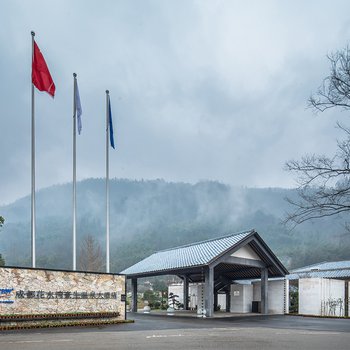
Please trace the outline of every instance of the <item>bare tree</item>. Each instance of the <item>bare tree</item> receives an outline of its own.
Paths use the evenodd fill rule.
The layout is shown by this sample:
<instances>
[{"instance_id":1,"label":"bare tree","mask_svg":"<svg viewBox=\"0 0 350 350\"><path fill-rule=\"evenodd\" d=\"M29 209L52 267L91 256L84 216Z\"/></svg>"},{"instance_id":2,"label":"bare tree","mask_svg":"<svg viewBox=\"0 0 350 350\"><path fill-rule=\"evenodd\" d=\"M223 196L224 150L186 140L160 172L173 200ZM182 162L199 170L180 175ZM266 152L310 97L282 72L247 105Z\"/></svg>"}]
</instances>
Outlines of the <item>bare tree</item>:
<instances>
[{"instance_id":1,"label":"bare tree","mask_svg":"<svg viewBox=\"0 0 350 350\"><path fill-rule=\"evenodd\" d=\"M79 257L79 269L83 271L93 271L95 272L102 271L103 267L104 267L103 258L100 245L99 244L92 235L86 235L83 240L81 245Z\"/></svg>"},{"instance_id":2,"label":"bare tree","mask_svg":"<svg viewBox=\"0 0 350 350\"><path fill-rule=\"evenodd\" d=\"M322 85L318 89L316 93L309 98L309 106L321 112L334 107L346 109L346 110L350 109L350 49L347 45L347 47L327 56L331 66L330 73L323 81Z\"/></svg>"},{"instance_id":3,"label":"bare tree","mask_svg":"<svg viewBox=\"0 0 350 350\"><path fill-rule=\"evenodd\" d=\"M299 199L287 199L294 207L294 211L287 215L285 222L290 223L294 226L308 220L335 215L350 211L350 170L349 166L350 158L350 129L338 123L338 127L344 132L344 139L337 142L337 150L334 156L330 157L322 155L308 155L299 160L292 160L286 163L285 168L296 175L296 179L298 186ZM309 107L322 112L331 108L350 109L350 50L348 47L328 56L331 65L330 74L326 77L316 93L309 98Z\"/></svg>"}]
</instances>

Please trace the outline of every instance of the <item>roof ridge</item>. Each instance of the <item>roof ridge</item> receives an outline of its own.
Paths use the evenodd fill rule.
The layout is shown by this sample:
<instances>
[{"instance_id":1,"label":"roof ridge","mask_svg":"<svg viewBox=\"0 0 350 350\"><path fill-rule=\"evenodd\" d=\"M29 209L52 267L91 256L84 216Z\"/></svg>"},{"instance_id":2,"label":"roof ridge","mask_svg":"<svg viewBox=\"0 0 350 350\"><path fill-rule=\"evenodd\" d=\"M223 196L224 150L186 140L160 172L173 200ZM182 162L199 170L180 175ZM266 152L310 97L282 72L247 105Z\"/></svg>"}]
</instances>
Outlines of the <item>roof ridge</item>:
<instances>
[{"instance_id":1,"label":"roof ridge","mask_svg":"<svg viewBox=\"0 0 350 350\"><path fill-rule=\"evenodd\" d=\"M307 269L318 266L326 264L330 264L344 262L349 262L350 264L350 260L340 260L336 261L325 261L309 265L291 270L290 272L293 273L298 273L298 271L303 272L312 272L307 270ZM332 270L335 269L335 270L340 269L348 269L348 267L342 268L328 268L320 267L319 270L322 271Z\"/></svg>"},{"instance_id":2,"label":"roof ridge","mask_svg":"<svg viewBox=\"0 0 350 350\"><path fill-rule=\"evenodd\" d=\"M350 270L350 267L340 267L338 268L321 269L320 269L312 271L307 271L293 272L293 274L305 274L317 272L326 272L339 271Z\"/></svg>"},{"instance_id":3,"label":"roof ridge","mask_svg":"<svg viewBox=\"0 0 350 350\"><path fill-rule=\"evenodd\" d=\"M213 241L238 235L240 234L249 233L255 232L255 229L251 229L249 230L245 230L238 232L225 235L209 239L201 241L195 242L180 246L178 246L157 251L152 254L156 254L162 252L178 249L192 246L196 245Z\"/></svg>"},{"instance_id":4,"label":"roof ridge","mask_svg":"<svg viewBox=\"0 0 350 350\"><path fill-rule=\"evenodd\" d=\"M301 267L291 270L291 272L299 270L304 269L310 268L321 264L327 263L327 261L322 261L324 262L313 263L315 264L308 265Z\"/></svg>"}]
</instances>

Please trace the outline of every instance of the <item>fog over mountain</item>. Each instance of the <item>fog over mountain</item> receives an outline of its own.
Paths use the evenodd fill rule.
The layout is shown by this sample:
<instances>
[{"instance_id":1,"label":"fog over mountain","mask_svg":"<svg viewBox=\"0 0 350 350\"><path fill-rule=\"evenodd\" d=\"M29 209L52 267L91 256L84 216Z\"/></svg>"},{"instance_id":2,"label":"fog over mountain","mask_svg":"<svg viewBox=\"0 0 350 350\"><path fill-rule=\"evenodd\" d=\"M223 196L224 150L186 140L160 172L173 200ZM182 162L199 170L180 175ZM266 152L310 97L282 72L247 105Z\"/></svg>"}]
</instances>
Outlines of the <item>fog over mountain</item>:
<instances>
[{"instance_id":1,"label":"fog over mountain","mask_svg":"<svg viewBox=\"0 0 350 350\"><path fill-rule=\"evenodd\" d=\"M295 190L272 188L259 189L255 188L232 187L218 182L172 183L161 180L139 181L112 179L110 183L110 199L111 271L118 272L143 258L154 251L223 235L242 230L255 228L288 267L295 267L310 263L328 260L350 259L350 238L339 218L330 218L306 223L291 231L281 224L285 214L290 208L284 197L296 197ZM60 184L38 191L37 196L37 267L70 269L72 265L72 184ZM6 222L0 234L0 251L8 265L30 266L30 197L28 196L0 208L0 214L5 217ZM78 250L84 236L93 235L101 246L101 251L105 254L105 222L106 212L104 179L88 179L77 183L77 240Z\"/></svg>"}]
</instances>

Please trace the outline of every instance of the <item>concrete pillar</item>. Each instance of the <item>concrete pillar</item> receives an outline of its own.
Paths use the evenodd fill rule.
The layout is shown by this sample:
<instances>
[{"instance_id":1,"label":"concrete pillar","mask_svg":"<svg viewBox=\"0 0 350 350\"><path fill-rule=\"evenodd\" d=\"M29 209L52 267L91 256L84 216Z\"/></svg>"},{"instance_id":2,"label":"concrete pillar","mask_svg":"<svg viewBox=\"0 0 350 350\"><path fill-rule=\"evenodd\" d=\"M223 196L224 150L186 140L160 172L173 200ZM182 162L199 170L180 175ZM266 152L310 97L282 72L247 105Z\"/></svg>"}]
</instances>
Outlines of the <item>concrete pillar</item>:
<instances>
[{"instance_id":1,"label":"concrete pillar","mask_svg":"<svg viewBox=\"0 0 350 350\"><path fill-rule=\"evenodd\" d=\"M268 314L268 269L266 268L262 268L261 271L261 313L264 314Z\"/></svg>"},{"instance_id":2,"label":"concrete pillar","mask_svg":"<svg viewBox=\"0 0 350 350\"><path fill-rule=\"evenodd\" d=\"M213 316L214 302L214 268L208 267L205 270L205 305L206 315L207 317L211 317Z\"/></svg>"},{"instance_id":3,"label":"concrete pillar","mask_svg":"<svg viewBox=\"0 0 350 350\"><path fill-rule=\"evenodd\" d=\"M285 314L289 314L290 295L289 284L289 280L285 278L284 281L284 312Z\"/></svg>"},{"instance_id":4,"label":"concrete pillar","mask_svg":"<svg viewBox=\"0 0 350 350\"><path fill-rule=\"evenodd\" d=\"M231 298L230 291L227 291L226 294L226 312L230 312L231 310L230 311L231 307Z\"/></svg>"},{"instance_id":5,"label":"concrete pillar","mask_svg":"<svg viewBox=\"0 0 350 350\"><path fill-rule=\"evenodd\" d=\"M189 283L188 276L185 275L183 278L183 298L184 310L189 310Z\"/></svg>"},{"instance_id":6,"label":"concrete pillar","mask_svg":"<svg viewBox=\"0 0 350 350\"><path fill-rule=\"evenodd\" d=\"M345 313L344 311L344 316L347 317L349 316L349 282L347 279L345 282L345 294L344 292L345 298L344 309Z\"/></svg>"},{"instance_id":7,"label":"concrete pillar","mask_svg":"<svg viewBox=\"0 0 350 350\"><path fill-rule=\"evenodd\" d=\"M132 309L131 307L132 312L137 312L137 278L133 278L131 279L132 293Z\"/></svg>"}]
</instances>

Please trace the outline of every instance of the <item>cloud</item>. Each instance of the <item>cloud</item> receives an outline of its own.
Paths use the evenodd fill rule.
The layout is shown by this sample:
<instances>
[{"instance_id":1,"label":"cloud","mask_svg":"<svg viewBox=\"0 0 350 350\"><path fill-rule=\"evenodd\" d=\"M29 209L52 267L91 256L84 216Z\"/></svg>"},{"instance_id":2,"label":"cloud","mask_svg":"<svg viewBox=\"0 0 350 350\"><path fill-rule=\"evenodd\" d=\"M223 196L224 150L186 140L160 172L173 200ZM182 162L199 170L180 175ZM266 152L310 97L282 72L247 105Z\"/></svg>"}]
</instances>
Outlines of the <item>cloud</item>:
<instances>
[{"instance_id":1,"label":"cloud","mask_svg":"<svg viewBox=\"0 0 350 350\"><path fill-rule=\"evenodd\" d=\"M236 1L36 1L2 1L0 15L3 30L0 34L0 70L1 140L0 203L10 202L30 192L30 30L36 30L36 40L44 55L57 87L57 94L54 100L36 91L37 188L71 180L72 112L72 73L77 72L83 110L83 134L78 137L77 164L78 179L104 176L104 152L105 90L110 89L117 147L110 155L112 177L135 178L157 178L193 182L203 179L212 179L243 186L293 186L292 176L282 170L284 162L308 152L327 152L334 147L338 132L333 126L338 118L346 120L346 115L334 111L318 117L305 107L308 96L315 91L328 71L328 63L325 55L346 45L345 39L350 31L350 23L347 16L350 6L347 1L293 1L251 1L247 3Z\"/></svg>"}]
</instances>

